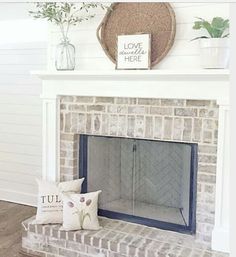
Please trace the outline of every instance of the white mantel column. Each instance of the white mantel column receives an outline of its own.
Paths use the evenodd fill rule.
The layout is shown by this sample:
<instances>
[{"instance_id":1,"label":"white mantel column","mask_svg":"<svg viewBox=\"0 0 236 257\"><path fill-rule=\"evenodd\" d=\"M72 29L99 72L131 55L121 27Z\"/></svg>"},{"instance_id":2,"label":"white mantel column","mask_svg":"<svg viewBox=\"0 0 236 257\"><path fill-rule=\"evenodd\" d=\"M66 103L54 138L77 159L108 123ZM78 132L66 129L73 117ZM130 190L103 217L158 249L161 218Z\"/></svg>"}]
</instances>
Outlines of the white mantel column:
<instances>
[{"instance_id":1,"label":"white mantel column","mask_svg":"<svg viewBox=\"0 0 236 257\"><path fill-rule=\"evenodd\" d=\"M229 252L229 212L230 214L229 205L229 192L230 162L230 155L229 150L230 146L229 141L230 137L229 124L229 104L219 103L219 114L218 137L217 171L216 178L216 191L215 222L215 226L212 235L212 249L220 251Z\"/></svg>"},{"instance_id":2,"label":"white mantel column","mask_svg":"<svg viewBox=\"0 0 236 257\"><path fill-rule=\"evenodd\" d=\"M51 98L43 98L43 150L42 159L43 157L42 164L43 164L42 171L42 175L43 179L51 181L59 181L59 151L60 147L59 146L60 117L59 110L59 100L56 96Z\"/></svg>"}]
</instances>

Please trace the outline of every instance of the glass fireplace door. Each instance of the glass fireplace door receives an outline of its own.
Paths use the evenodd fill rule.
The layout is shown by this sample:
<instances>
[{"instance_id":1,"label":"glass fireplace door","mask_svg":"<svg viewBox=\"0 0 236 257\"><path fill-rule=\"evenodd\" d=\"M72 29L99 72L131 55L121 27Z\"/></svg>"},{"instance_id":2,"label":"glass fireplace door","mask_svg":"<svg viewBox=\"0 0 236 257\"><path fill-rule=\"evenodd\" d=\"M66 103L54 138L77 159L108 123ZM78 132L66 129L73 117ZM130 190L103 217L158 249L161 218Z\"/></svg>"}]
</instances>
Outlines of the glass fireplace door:
<instances>
[{"instance_id":1,"label":"glass fireplace door","mask_svg":"<svg viewBox=\"0 0 236 257\"><path fill-rule=\"evenodd\" d=\"M180 227L189 227L191 216L191 191L192 149L191 145L187 144L147 140L105 137L99 136L86 136L86 159L86 178L86 190L89 192L99 190L103 190L100 196L99 205L100 213L106 216L115 218L119 217L127 220L135 218L141 223L155 225L155 221L162 225L169 224L173 224ZM82 143L79 147L83 147ZM84 169L82 164L81 169Z\"/></svg>"}]
</instances>

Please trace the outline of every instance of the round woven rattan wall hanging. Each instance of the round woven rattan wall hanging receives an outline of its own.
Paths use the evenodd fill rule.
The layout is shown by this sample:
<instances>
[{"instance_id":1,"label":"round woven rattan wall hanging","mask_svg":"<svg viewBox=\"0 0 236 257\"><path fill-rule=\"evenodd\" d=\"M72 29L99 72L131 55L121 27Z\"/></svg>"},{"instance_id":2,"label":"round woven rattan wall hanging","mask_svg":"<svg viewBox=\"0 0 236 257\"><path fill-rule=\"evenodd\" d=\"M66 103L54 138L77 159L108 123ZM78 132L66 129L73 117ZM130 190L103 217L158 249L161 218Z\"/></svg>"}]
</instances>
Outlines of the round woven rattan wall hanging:
<instances>
[{"instance_id":1,"label":"round woven rattan wall hanging","mask_svg":"<svg viewBox=\"0 0 236 257\"><path fill-rule=\"evenodd\" d=\"M100 43L105 52L112 62L116 63L117 35L143 33L151 33L151 65L152 67L161 61L167 54L174 42L176 27L175 15L173 10L169 3L114 3L107 12L97 30L97 36Z\"/></svg>"}]
</instances>

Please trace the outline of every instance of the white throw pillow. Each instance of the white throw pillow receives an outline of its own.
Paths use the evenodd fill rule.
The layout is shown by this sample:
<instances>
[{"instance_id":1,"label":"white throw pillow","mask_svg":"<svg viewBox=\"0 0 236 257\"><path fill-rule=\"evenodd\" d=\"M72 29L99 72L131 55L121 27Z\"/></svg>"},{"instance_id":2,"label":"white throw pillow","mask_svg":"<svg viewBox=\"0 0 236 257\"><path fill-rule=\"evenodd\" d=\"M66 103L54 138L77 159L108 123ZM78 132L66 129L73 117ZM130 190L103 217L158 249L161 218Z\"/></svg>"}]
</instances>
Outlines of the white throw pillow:
<instances>
[{"instance_id":1,"label":"white throw pillow","mask_svg":"<svg viewBox=\"0 0 236 257\"><path fill-rule=\"evenodd\" d=\"M63 200L63 226L60 230L67 230L65 231L74 230L85 229L92 230L96 230L100 229L97 212L98 212L98 197L101 191L96 191L98 192L94 192L83 194L78 194L64 193L62 198Z\"/></svg>"},{"instance_id":2,"label":"white throw pillow","mask_svg":"<svg viewBox=\"0 0 236 257\"><path fill-rule=\"evenodd\" d=\"M62 223L63 214L62 212L63 208L62 199L62 193L69 192L74 192L81 193L81 186L85 178L75 180L57 183L43 180L37 180L38 186L38 202L36 218L34 222L36 224L53 224Z\"/></svg>"}]
</instances>

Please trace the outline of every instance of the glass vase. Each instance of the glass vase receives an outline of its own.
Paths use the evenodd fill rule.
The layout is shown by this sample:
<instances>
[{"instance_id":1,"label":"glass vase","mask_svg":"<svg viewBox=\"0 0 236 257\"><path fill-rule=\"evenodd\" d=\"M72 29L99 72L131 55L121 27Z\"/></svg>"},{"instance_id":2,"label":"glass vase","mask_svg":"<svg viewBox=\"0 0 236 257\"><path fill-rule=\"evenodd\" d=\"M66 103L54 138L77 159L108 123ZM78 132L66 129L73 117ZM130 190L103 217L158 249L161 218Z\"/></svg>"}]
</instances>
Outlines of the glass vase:
<instances>
[{"instance_id":1,"label":"glass vase","mask_svg":"<svg viewBox=\"0 0 236 257\"><path fill-rule=\"evenodd\" d=\"M75 68L75 48L68 40L64 40L59 44L57 45L56 52L55 65L57 70L74 70Z\"/></svg>"}]
</instances>

